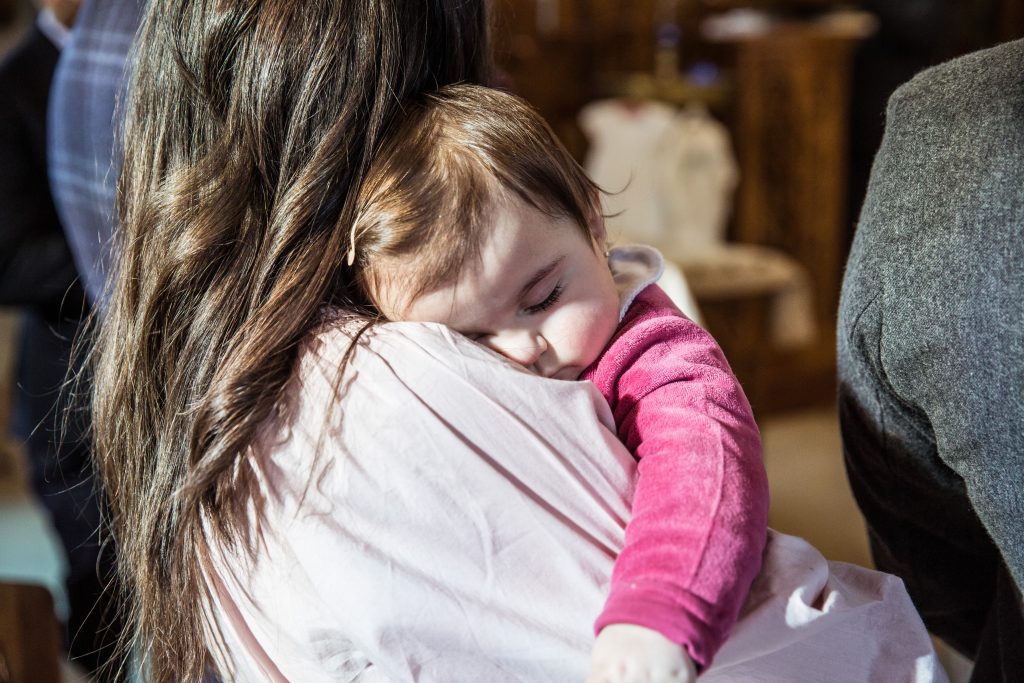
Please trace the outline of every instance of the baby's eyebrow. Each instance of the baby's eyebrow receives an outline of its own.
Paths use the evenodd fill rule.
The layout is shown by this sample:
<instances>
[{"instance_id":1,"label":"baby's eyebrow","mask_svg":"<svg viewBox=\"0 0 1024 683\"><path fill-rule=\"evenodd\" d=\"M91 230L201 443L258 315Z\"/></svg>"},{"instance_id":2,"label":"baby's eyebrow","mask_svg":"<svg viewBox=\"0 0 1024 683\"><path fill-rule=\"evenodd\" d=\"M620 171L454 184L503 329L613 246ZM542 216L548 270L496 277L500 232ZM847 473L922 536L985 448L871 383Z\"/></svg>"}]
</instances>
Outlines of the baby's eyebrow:
<instances>
[{"instance_id":1,"label":"baby's eyebrow","mask_svg":"<svg viewBox=\"0 0 1024 683\"><path fill-rule=\"evenodd\" d=\"M518 299L521 300L527 296L532 288L547 277L552 272L561 265L565 258L565 255L561 255L545 266L540 269L524 284L519 293Z\"/></svg>"}]
</instances>

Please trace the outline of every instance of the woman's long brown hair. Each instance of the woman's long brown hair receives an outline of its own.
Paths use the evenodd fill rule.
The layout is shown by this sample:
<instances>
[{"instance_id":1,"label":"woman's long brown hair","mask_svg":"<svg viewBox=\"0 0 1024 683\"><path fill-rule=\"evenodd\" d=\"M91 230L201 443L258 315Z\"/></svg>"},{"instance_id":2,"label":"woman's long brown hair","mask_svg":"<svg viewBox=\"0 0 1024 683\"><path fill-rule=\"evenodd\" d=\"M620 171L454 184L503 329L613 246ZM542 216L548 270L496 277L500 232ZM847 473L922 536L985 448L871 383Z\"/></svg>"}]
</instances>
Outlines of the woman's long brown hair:
<instances>
[{"instance_id":1,"label":"woman's long brown hair","mask_svg":"<svg viewBox=\"0 0 1024 683\"><path fill-rule=\"evenodd\" d=\"M111 515L136 651L143 655L153 682L198 680L209 663L204 639L202 557L208 538L203 519L209 520L215 542L251 548L247 531L248 484L244 457L261 424L274 413L293 370L299 344L328 303L359 312L363 305L344 266L356 193L371 158L406 97L457 81L487 81L490 58L484 0L157 0L149 3L135 52L125 105L124 154L118 201L117 268L92 350L95 452Z\"/></svg>"}]
</instances>

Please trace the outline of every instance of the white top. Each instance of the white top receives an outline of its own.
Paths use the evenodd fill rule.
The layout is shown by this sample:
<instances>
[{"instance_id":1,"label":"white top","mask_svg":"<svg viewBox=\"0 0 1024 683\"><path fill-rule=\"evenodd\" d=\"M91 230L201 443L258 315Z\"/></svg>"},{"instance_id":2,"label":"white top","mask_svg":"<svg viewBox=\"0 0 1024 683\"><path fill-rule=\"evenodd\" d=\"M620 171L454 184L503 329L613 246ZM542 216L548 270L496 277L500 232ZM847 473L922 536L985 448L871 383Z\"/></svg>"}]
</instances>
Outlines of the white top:
<instances>
[{"instance_id":1,"label":"white top","mask_svg":"<svg viewBox=\"0 0 1024 683\"><path fill-rule=\"evenodd\" d=\"M604 100L588 104L580 113L579 122L590 143L585 165L588 175L605 191L602 196L608 231L612 239L658 245L663 242L666 226L659 194L657 165L654 161L677 114L674 108L658 102L643 102L631 103L620 100Z\"/></svg>"},{"instance_id":2,"label":"white top","mask_svg":"<svg viewBox=\"0 0 1024 683\"><path fill-rule=\"evenodd\" d=\"M619 296L620 303L619 320L621 321L638 294L647 287L660 279L665 269L663 257L656 249L643 245L626 245L612 248L608 254L608 262Z\"/></svg>"},{"instance_id":3,"label":"white top","mask_svg":"<svg viewBox=\"0 0 1024 683\"><path fill-rule=\"evenodd\" d=\"M590 142L586 163L587 172L605 192L602 196L608 229L614 238L653 244L677 262L684 256L690 257L724 243L726 225L732 206L733 192L739 176L727 130L703 108L693 105L679 111L663 103L605 100L588 104L579 115L580 123Z\"/></svg>"},{"instance_id":4,"label":"white top","mask_svg":"<svg viewBox=\"0 0 1024 683\"><path fill-rule=\"evenodd\" d=\"M213 650L227 680L386 683L583 683L593 642L591 626L603 604L615 555L622 546L634 479L634 460L615 437L609 409L593 384L539 378L439 325L399 323L380 326L362 341L341 384L343 395L333 417L328 412L348 338L340 325L331 326L307 343L283 409L295 419L272 421L258 439L250 462L260 483L259 549L255 565L230 552L214 550L206 574L211 593L210 615L227 647ZM859 568L829 563L800 539L771 535L763 570L737 628L701 681L885 680L942 681L929 640L898 579Z\"/></svg>"},{"instance_id":5,"label":"white top","mask_svg":"<svg viewBox=\"0 0 1024 683\"><path fill-rule=\"evenodd\" d=\"M262 538L265 550L255 568L242 568L237 559L223 559L215 579L218 619L226 635L238 680L341 681L582 681L587 670L592 624L601 608L613 558L622 544L635 461L615 437L609 409L592 384L539 378L441 326L396 322L373 334L352 360L356 381L347 385L336 419L326 420L336 374L349 338L335 327L311 343L290 396L299 418L294 428L269 433L258 448L257 471L266 500ZM316 441L326 435L319 461L314 456Z\"/></svg>"},{"instance_id":6,"label":"white top","mask_svg":"<svg viewBox=\"0 0 1024 683\"><path fill-rule=\"evenodd\" d=\"M725 243L727 223L733 207L733 194L739 178L738 166L732 152L730 136L725 126L712 117L703 107L692 105L681 110L664 140L657 158L657 185L666 226L663 241L657 245L672 259L678 262L696 257Z\"/></svg>"}]
</instances>

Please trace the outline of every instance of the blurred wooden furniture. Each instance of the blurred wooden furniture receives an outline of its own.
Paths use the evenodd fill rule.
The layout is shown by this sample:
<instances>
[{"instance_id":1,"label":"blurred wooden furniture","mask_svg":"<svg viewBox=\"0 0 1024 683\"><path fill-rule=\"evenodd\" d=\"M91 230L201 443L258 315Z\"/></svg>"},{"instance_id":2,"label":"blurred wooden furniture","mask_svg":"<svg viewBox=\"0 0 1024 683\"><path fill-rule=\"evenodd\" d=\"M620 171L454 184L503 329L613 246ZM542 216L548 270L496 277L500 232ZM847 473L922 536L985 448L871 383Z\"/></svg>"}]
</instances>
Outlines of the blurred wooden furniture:
<instances>
[{"instance_id":1,"label":"blurred wooden furniture","mask_svg":"<svg viewBox=\"0 0 1024 683\"><path fill-rule=\"evenodd\" d=\"M8 434L12 433L10 425L13 408L13 400L16 381L16 356L18 349L18 333L19 329L17 312L10 308L0 307L0 473L2 473L4 464L3 457L4 442Z\"/></svg>"},{"instance_id":2,"label":"blurred wooden furniture","mask_svg":"<svg viewBox=\"0 0 1024 683\"><path fill-rule=\"evenodd\" d=\"M19 8L19 2L16 0L0 0L0 27L4 27L12 21L17 16Z\"/></svg>"},{"instance_id":3,"label":"blurred wooden furniture","mask_svg":"<svg viewBox=\"0 0 1024 683\"><path fill-rule=\"evenodd\" d=\"M810 274L819 339L809 348L786 352L772 350L766 325L768 297L701 300L708 327L719 340L759 412L786 409L834 400L835 317L847 234L848 107L854 51L864 31L819 20L815 13L837 3L830 0L721 0L717 2L649 0L621 3L610 0L495 0L495 53L511 88L535 104L573 153L582 158L586 145L575 118L585 103L608 95L608 80L629 73L648 75L656 72L658 35L667 26L679 30L678 64L708 59L722 68L728 101L711 107L732 132L741 174L729 240L778 248L796 259ZM792 19L775 22L767 32L712 43L701 36L700 23L711 13L736 7L799 8Z\"/></svg>"},{"instance_id":4,"label":"blurred wooden furniture","mask_svg":"<svg viewBox=\"0 0 1024 683\"><path fill-rule=\"evenodd\" d=\"M738 371L756 408L781 410L817 401L831 401L834 395L836 314L845 247L846 189L849 94L855 45L865 37L864 27L834 25L815 21L779 23L763 34L735 40L735 94L733 132L740 169L733 237L734 241L777 247L792 256L810 272L818 339L811 347L787 352L759 349L756 367L745 377ZM751 342L713 328L728 356L740 356ZM766 330L753 328L765 318L736 309L735 315L748 323L735 333L763 340Z\"/></svg>"},{"instance_id":5,"label":"blurred wooden furniture","mask_svg":"<svg viewBox=\"0 0 1024 683\"><path fill-rule=\"evenodd\" d=\"M773 293L765 292L733 297L714 297L700 296L695 292L706 327L713 334L725 353L731 367L744 389L758 418L773 409L773 402L763 378L765 363L769 361L768 334Z\"/></svg>"},{"instance_id":6,"label":"blurred wooden furniture","mask_svg":"<svg viewBox=\"0 0 1024 683\"><path fill-rule=\"evenodd\" d=\"M0 683L59 683L61 679L59 660L60 655L59 630L50 593L43 586L0 582Z\"/></svg>"}]
</instances>

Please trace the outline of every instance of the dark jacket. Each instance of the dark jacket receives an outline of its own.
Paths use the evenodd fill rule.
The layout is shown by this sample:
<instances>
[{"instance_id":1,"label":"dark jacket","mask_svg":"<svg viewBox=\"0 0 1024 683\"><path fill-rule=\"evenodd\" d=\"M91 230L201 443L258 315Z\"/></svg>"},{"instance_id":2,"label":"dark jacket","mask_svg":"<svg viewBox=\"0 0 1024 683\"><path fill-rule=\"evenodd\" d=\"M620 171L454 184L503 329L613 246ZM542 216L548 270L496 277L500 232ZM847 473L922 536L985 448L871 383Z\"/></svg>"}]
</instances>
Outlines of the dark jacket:
<instances>
[{"instance_id":1,"label":"dark jacket","mask_svg":"<svg viewBox=\"0 0 1024 683\"><path fill-rule=\"evenodd\" d=\"M49 322L56 321L59 305L67 298L68 310L81 311L82 296L73 260L51 197L47 172L46 127L48 93L59 53L57 49L39 29L33 26L26 37L0 66L0 305L31 306Z\"/></svg>"},{"instance_id":2,"label":"dark jacket","mask_svg":"<svg viewBox=\"0 0 1024 683\"><path fill-rule=\"evenodd\" d=\"M1024 585L1024 40L965 56L924 72L896 91L889 104L885 135L875 163L847 269L839 312L838 351L841 419L845 454L852 488L867 519L874 557L880 568L901 576L929 628L978 661L977 680L1017 680L1024 667L1024 632L1021 628L1020 586Z\"/></svg>"}]
</instances>

